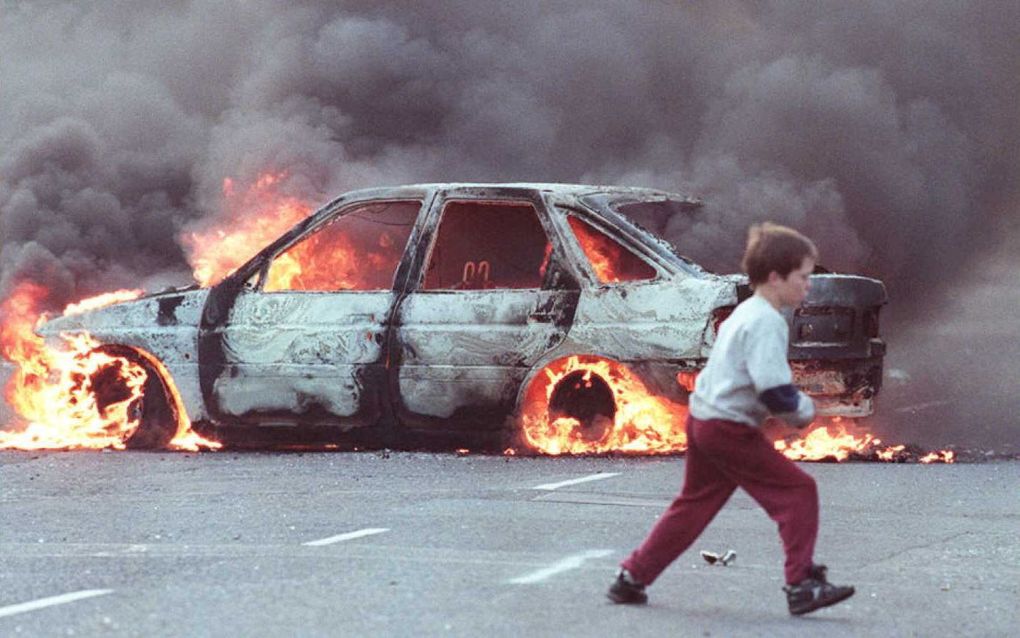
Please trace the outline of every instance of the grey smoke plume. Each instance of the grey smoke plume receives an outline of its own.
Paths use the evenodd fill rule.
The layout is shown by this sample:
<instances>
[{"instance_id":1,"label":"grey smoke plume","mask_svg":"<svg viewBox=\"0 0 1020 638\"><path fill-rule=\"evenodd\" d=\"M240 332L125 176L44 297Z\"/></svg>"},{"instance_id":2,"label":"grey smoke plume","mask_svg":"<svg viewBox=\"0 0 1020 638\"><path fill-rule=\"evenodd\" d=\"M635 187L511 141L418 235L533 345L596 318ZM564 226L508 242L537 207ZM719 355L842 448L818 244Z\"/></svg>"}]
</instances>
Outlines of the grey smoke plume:
<instances>
[{"instance_id":1,"label":"grey smoke plume","mask_svg":"<svg viewBox=\"0 0 1020 638\"><path fill-rule=\"evenodd\" d=\"M622 0L561 2L464 0L442 2L98 1L4 3L0 33L0 292L27 278L49 285L52 307L107 289L187 279L190 269L178 240L181 231L219 215L224 177L246 184L267 169L287 172L286 192L319 201L354 187L406 182L491 180L592 181L656 186L700 194L708 205L692 219L659 219L656 227L688 254L716 270L735 271L748 224L765 219L793 224L816 238L827 266L879 276L889 284L900 325L909 325L909 307L932 299L931 288L953 285L962 264L981 258L996 218L1015 211L1020 130L1020 4L1005 2L841 2L834 0L690 3Z\"/></svg>"}]
</instances>

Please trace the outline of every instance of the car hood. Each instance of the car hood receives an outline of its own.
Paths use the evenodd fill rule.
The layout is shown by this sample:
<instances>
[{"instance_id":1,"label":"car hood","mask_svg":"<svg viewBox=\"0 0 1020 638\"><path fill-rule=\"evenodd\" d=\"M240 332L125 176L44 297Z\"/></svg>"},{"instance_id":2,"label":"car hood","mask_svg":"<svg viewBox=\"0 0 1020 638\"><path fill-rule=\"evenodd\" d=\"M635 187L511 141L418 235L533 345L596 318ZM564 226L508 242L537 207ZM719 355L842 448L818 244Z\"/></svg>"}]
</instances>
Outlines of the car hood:
<instances>
[{"instance_id":1,"label":"car hood","mask_svg":"<svg viewBox=\"0 0 1020 638\"><path fill-rule=\"evenodd\" d=\"M168 291L114 304L85 312L57 317L44 322L35 332L44 337L54 337L62 333L74 333L87 332L100 341L117 341L116 336L127 331L143 329L158 331L183 327L197 328L202 310L209 293L208 289Z\"/></svg>"}]
</instances>

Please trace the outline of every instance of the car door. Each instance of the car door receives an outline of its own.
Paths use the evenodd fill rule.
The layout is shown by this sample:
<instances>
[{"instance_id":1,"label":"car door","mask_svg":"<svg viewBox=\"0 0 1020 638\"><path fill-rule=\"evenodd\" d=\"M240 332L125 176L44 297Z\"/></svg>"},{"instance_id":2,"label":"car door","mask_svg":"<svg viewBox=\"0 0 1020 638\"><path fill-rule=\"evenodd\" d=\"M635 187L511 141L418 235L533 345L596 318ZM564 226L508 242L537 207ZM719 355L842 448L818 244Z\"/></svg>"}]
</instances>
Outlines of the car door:
<instances>
[{"instance_id":1,"label":"car door","mask_svg":"<svg viewBox=\"0 0 1020 638\"><path fill-rule=\"evenodd\" d=\"M498 429L504 425L499 417L512 411L518 388L535 362L564 339L574 316L579 292L576 280L562 265L561 249L547 231L544 203L536 193L507 191L486 198L484 193L444 197L436 202L423 240L419 268L396 312L393 373L398 397L398 416L406 426L433 429Z\"/></svg>"},{"instance_id":2,"label":"car door","mask_svg":"<svg viewBox=\"0 0 1020 638\"><path fill-rule=\"evenodd\" d=\"M584 286L571 334L571 340L619 361L633 363L691 360L701 358L705 333L714 309L728 302L735 293L734 283L720 278L691 276L678 271L670 273L635 241L596 216L564 207L552 218L569 238L565 245L577 264L586 266L581 275L588 283Z\"/></svg>"},{"instance_id":3,"label":"car door","mask_svg":"<svg viewBox=\"0 0 1020 638\"><path fill-rule=\"evenodd\" d=\"M387 381L384 370L389 319L396 297L394 278L422 205L421 201L375 201L350 205L304 233L265 260L261 269L238 293L218 325L204 327L203 341L218 343L219 363L204 361L204 367L216 366L208 399L219 421L265 424L326 424L352 427L374 423L380 412L380 397Z\"/></svg>"}]
</instances>

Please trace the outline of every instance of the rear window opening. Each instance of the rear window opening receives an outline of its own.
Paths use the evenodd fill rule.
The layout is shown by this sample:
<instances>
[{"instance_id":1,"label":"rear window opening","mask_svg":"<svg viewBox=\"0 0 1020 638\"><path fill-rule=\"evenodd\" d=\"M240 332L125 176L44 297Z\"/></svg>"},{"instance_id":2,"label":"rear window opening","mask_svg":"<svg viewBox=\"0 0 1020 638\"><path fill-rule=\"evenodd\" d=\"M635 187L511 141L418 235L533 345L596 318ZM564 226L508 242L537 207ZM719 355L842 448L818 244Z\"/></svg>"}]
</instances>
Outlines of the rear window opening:
<instances>
[{"instance_id":1,"label":"rear window opening","mask_svg":"<svg viewBox=\"0 0 1020 638\"><path fill-rule=\"evenodd\" d=\"M694 266L699 270L726 272L733 266L717 263L713 254L699 255L697 265L678 248L677 239L685 236L689 229L702 217L699 213L703 206L700 201L679 196L669 198L661 196L649 195L647 199L638 199L632 196L619 197L608 194L590 196L582 199L590 208L596 211L607 208L641 230L650 234L665 248L687 266Z\"/></svg>"},{"instance_id":2,"label":"rear window opening","mask_svg":"<svg viewBox=\"0 0 1020 638\"><path fill-rule=\"evenodd\" d=\"M573 215L567 215L568 222L600 283L605 284L647 280L651 280L657 277L656 270L618 242L593 226Z\"/></svg>"},{"instance_id":3,"label":"rear window opening","mask_svg":"<svg viewBox=\"0 0 1020 638\"><path fill-rule=\"evenodd\" d=\"M552 251L551 245L534 208L529 202L505 203L452 201L445 205L435 241L430 255L423 286L427 290L529 289L541 287Z\"/></svg>"},{"instance_id":4,"label":"rear window opening","mask_svg":"<svg viewBox=\"0 0 1020 638\"><path fill-rule=\"evenodd\" d=\"M701 206L690 202L669 200L653 201L619 202L611 204L611 208L617 212L627 217L642 227L661 237L665 237L669 221L676 216L690 217Z\"/></svg>"}]
</instances>

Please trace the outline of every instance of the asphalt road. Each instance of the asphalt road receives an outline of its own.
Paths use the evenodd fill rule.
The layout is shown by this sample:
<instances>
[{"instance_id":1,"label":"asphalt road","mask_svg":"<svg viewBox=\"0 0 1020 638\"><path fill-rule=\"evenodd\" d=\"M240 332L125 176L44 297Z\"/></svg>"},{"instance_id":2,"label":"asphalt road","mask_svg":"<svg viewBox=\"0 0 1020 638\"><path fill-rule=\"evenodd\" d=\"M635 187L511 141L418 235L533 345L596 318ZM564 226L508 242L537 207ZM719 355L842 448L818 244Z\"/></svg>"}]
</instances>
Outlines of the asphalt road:
<instances>
[{"instance_id":1,"label":"asphalt road","mask_svg":"<svg viewBox=\"0 0 1020 638\"><path fill-rule=\"evenodd\" d=\"M679 485L683 459L619 459L508 458L417 453L0 453L0 636L659 636L765 636L1016 635L1020 594L1020 462L947 465L805 464L819 482L823 522L816 559L828 563L832 581L857 585L858 595L843 604L800 619L788 616L781 587L782 553L774 525L745 494L738 493L687 555L681 557L651 589L648 607L614 607L603 596L619 561L641 539ZM696 551L732 549L739 555L729 567L707 566Z\"/></svg>"}]
</instances>

